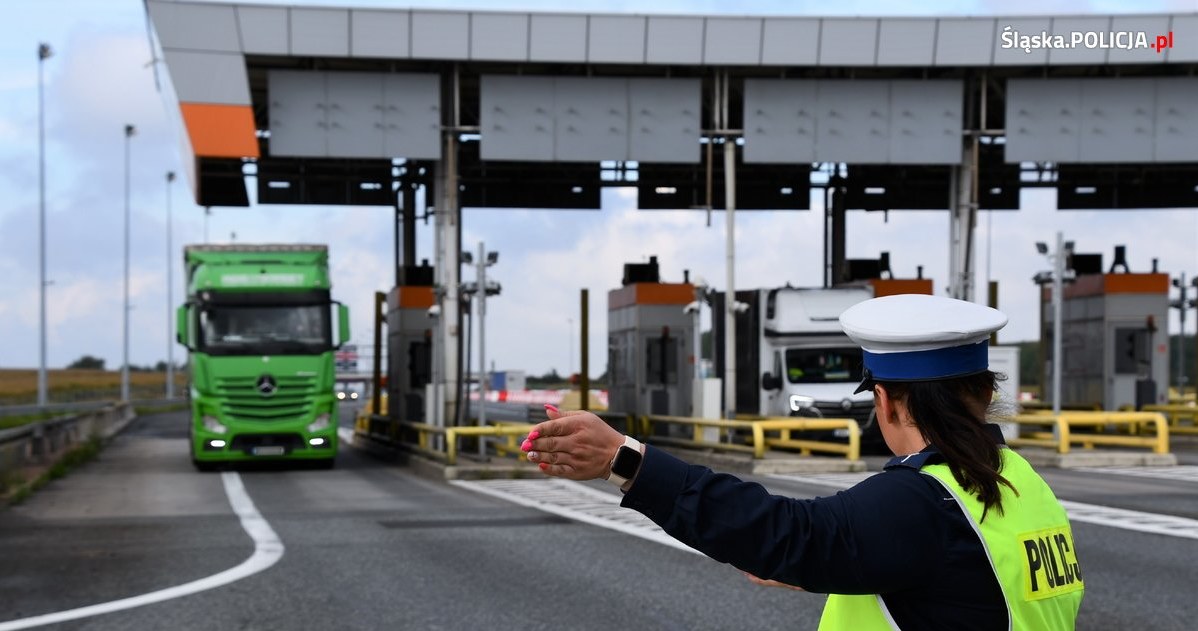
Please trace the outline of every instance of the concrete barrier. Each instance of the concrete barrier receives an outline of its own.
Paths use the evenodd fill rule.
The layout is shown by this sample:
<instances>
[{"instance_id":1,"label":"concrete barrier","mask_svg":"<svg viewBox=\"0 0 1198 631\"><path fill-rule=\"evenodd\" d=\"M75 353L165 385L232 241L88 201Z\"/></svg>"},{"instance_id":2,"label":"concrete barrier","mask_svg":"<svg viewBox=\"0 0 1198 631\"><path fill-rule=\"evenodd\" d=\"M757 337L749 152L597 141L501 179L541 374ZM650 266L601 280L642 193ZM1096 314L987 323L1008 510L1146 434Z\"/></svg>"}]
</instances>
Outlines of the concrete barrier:
<instances>
[{"instance_id":1,"label":"concrete barrier","mask_svg":"<svg viewBox=\"0 0 1198 631\"><path fill-rule=\"evenodd\" d=\"M117 403L93 410L68 414L60 417L0 431L0 477L7 479L29 469L50 467L69 450L94 438L105 440L122 430L135 416L134 407L129 403Z\"/></svg>"}]
</instances>

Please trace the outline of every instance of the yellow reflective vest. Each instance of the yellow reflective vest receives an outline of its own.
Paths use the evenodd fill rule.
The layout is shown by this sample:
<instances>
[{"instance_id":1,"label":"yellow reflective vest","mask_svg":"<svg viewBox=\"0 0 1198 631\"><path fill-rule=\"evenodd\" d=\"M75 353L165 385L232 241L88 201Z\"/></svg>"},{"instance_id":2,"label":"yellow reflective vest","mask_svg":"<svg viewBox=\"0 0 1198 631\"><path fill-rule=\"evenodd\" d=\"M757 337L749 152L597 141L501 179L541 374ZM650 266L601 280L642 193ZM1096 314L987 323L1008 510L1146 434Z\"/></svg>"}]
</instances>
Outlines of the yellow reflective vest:
<instances>
[{"instance_id":1,"label":"yellow reflective vest","mask_svg":"<svg viewBox=\"0 0 1198 631\"><path fill-rule=\"evenodd\" d=\"M920 471L940 482L953 496L966 514L982 542L993 571L998 578L1008 610L1009 630L1052 631L1073 629L1084 591L1084 586L1067 515L1049 487L1023 458L1010 449L1003 448L1001 474L1019 491L1017 496L1010 488L1000 484L1003 514L991 509L982 522L983 504L957 482L946 464L925 465ZM829 596L818 629L866 631L898 629L881 595L833 595Z\"/></svg>"}]
</instances>

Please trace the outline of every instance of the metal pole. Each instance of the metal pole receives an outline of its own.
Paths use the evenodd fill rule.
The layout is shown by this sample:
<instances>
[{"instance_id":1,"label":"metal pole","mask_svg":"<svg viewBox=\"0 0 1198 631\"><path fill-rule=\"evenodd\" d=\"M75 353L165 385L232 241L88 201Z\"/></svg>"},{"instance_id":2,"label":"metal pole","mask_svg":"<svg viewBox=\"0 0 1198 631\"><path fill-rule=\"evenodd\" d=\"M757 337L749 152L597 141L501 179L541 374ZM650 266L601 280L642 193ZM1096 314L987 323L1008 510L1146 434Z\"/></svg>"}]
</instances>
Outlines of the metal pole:
<instances>
[{"instance_id":1,"label":"metal pole","mask_svg":"<svg viewBox=\"0 0 1198 631\"><path fill-rule=\"evenodd\" d=\"M725 407L725 417L731 419L736 417L736 321L735 264L735 143L731 137L725 136L725 144L726 240L726 281L727 291L725 303L725 369L724 373Z\"/></svg>"},{"instance_id":2,"label":"metal pole","mask_svg":"<svg viewBox=\"0 0 1198 631\"><path fill-rule=\"evenodd\" d=\"M1056 248L1053 258L1054 267L1053 276L1053 356L1052 393L1053 415L1059 415L1061 408L1061 378L1063 358L1062 353L1062 316L1064 260L1064 245L1062 232L1057 231Z\"/></svg>"},{"instance_id":3,"label":"metal pole","mask_svg":"<svg viewBox=\"0 0 1198 631\"><path fill-rule=\"evenodd\" d=\"M1185 329L1187 292L1186 279L1184 272L1180 273L1180 279L1177 285L1180 291L1180 296L1178 301L1179 313L1179 336L1177 358L1178 371L1177 372L1177 388L1179 397L1183 394L1185 383L1185 367L1183 347Z\"/></svg>"},{"instance_id":4,"label":"metal pole","mask_svg":"<svg viewBox=\"0 0 1198 631\"><path fill-rule=\"evenodd\" d=\"M129 382L129 361L128 357L129 339L129 277L130 221L130 140L135 132L135 127L130 124L125 124L125 200L124 223L124 275L123 292L124 296L123 321L123 355L121 379L121 396L123 401L130 401Z\"/></svg>"},{"instance_id":5,"label":"metal pole","mask_svg":"<svg viewBox=\"0 0 1198 631\"><path fill-rule=\"evenodd\" d=\"M204 212L204 242L206 245L209 241L209 218L211 214L211 207L205 207Z\"/></svg>"},{"instance_id":6,"label":"metal pole","mask_svg":"<svg viewBox=\"0 0 1198 631\"><path fill-rule=\"evenodd\" d=\"M702 408L703 382L701 372L702 353L701 342L701 318L703 291L702 287L696 286L694 292L696 308L692 314L692 341L693 347L692 358L692 410L690 416L694 418L702 418Z\"/></svg>"},{"instance_id":7,"label":"metal pole","mask_svg":"<svg viewBox=\"0 0 1198 631\"><path fill-rule=\"evenodd\" d=\"M568 362L565 376L566 376L568 380L572 373L573 363L573 349L574 351L573 342L573 318L567 318L568 326Z\"/></svg>"},{"instance_id":8,"label":"metal pole","mask_svg":"<svg viewBox=\"0 0 1198 631\"><path fill-rule=\"evenodd\" d=\"M43 72L44 60L51 56L52 52L48 44L40 43L38 50L38 89L39 143L39 361L37 405L41 407L47 406L48 390L46 363L46 326L46 242L45 195L45 153L44 130L44 89Z\"/></svg>"},{"instance_id":9,"label":"metal pole","mask_svg":"<svg viewBox=\"0 0 1198 631\"><path fill-rule=\"evenodd\" d=\"M486 387L490 386L491 377L486 367L486 250L482 241L478 241L478 367L482 378L478 384L478 427L486 426ZM483 437L478 437L478 444L479 454L483 452Z\"/></svg>"},{"instance_id":10,"label":"metal pole","mask_svg":"<svg viewBox=\"0 0 1198 631\"><path fill-rule=\"evenodd\" d=\"M167 325L167 356L166 379L166 396L169 400L175 397L174 387L174 374L173 355L174 341L173 337L172 306L173 289L172 234L171 185L176 177L174 172L168 171L166 175L167 187L166 221L167 225L166 255L167 263L167 298L166 303Z\"/></svg>"},{"instance_id":11,"label":"metal pole","mask_svg":"<svg viewBox=\"0 0 1198 631\"><path fill-rule=\"evenodd\" d=\"M583 287L580 294L580 369L579 374L580 396L580 410L589 410L589 392L590 388L589 367L589 290Z\"/></svg>"}]
</instances>

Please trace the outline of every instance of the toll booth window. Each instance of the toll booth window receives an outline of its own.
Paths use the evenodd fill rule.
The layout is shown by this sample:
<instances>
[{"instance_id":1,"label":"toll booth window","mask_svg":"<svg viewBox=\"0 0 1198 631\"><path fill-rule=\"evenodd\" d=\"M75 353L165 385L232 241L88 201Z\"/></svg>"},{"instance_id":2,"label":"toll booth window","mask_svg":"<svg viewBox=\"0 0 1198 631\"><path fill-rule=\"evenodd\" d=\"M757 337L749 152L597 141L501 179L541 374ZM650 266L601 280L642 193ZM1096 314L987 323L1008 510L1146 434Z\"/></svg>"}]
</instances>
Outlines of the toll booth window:
<instances>
[{"instance_id":1,"label":"toll booth window","mask_svg":"<svg viewBox=\"0 0 1198 631\"><path fill-rule=\"evenodd\" d=\"M674 384L678 382L677 339L670 337L647 338L646 350L647 356L647 384Z\"/></svg>"},{"instance_id":2,"label":"toll booth window","mask_svg":"<svg viewBox=\"0 0 1198 631\"><path fill-rule=\"evenodd\" d=\"M798 349L792 348L786 350L786 378L791 383L833 383L858 382L861 378L862 352L856 348L820 349Z\"/></svg>"},{"instance_id":3,"label":"toll booth window","mask_svg":"<svg viewBox=\"0 0 1198 631\"><path fill-rule=\"evenodd\" d=\"M1115 333L1115 374L1138 374L1143 366L1148 361L1149 339L1147 330L1138 328L1116 328Z\"/></svg>"}]
</instances>

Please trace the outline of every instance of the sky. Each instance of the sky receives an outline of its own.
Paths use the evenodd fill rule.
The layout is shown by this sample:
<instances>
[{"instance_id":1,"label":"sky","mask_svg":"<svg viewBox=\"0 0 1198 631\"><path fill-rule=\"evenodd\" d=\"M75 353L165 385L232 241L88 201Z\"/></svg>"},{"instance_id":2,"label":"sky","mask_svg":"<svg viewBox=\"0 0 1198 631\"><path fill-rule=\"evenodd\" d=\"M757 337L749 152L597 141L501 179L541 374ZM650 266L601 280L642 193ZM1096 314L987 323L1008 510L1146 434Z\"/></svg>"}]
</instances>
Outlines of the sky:
<instances>
[{"instance_id":1,"label":"sky","mask_svg":"<svg viewBox=\"0 0 1198 631\"><path fill-rule=\"evenodd\" d=\"M125 190L125 123L138 129L129 143L130 363L145 366L167 358L174 307L184 300L181 245L209 241L328 243L335 297L352 307L354 338L363 348L371 344L373 292L390 289L393 234L390 208L287 206L213 209L210 218L194 202L184 176L168 187L166 172L182 173L176 136L155 83L141 0L2 0L0 27L0 369L38 367L38 42L49 42L55 54L44 62L47 353L47 366L59 369L86 353L106 359L109 368L121 365ZM720 290L725 279L724 216L714 212L710 228L702 211L636 211L634 193L608 189L600 211L463 209L463 248L475 252L481 240L501 257L488 274L503 285L503 294L488 301L487 355L497 369L568 373L578 370L579 289L590 289L591 375L605 371L606 293L619 286L624 263L658 257L664 282L681 282L684 269ZM1156 211L1055 211L1055 193L1025 190L1019 210L981 214L976 235L978 280L1000 282L999 305L1011 319L999 342L1035 339L1038 310L1033 274L1050 266L1035 250L1036 240L1052 243L1058 230L1082 252L1102 252L1109 266L1115 244L1127 244L1131 271L1148 271L1155 257L1162 272L1198 274L1198 215L1193 209ZM880 0L846 0L836 3L797 1L573 0L570 11L771 15L1003 15L1198 12L1198 0L1172 0L1067 2L1058 0L884 2ZM737 287L818 286L822 279L822 210L817 199L809 212L739 212L735 219ZM919 265L941 293L947 288L949 217L942 212L848 213L848 257L873 258L888 250L896 277L912 277ZM423 1L404 6L504 10L561 10L561 0ZM432 225L418 224L417 258L431 258ZM312 4L347 6L398 6L385 0L326 1ZM174 247L168 269L167 218L169 205ZM185 350L173 347L174 361L183 361ZM1170 332L1179 326L1173 309ZM1185 330L1195 329L1192 312Z\"/></svg>"}]
</instances>

